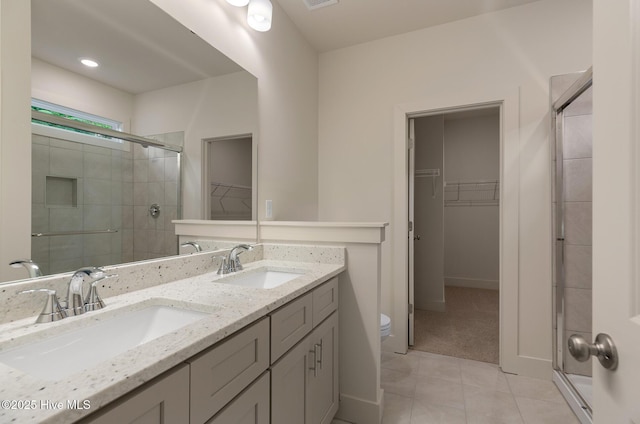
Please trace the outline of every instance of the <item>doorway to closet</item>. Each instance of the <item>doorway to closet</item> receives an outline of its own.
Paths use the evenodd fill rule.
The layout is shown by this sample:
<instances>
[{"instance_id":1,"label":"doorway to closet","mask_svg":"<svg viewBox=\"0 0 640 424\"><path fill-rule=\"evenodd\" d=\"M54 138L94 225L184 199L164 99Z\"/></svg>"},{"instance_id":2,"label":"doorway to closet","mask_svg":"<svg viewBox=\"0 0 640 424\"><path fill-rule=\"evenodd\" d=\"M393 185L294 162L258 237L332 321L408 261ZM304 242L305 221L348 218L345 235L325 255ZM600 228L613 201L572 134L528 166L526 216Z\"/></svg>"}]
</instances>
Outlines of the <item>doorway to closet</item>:
<instances>
[{"instance_id":1,"label":"doorway to closet","mask_svg":"<svg viewBox=\"0 0 640 424\"><path fill-rule=\"evenodd\" d=\"M409 345L416 350L499 364L499 239L500 147L500 106L494 106L443 112L411 117L409 121L410 147L409 154L409 214L410 228L409 251L409 294L413 312L410 316Z\"/></svg>"},{"instance_id":2,"label":"doorway to closet","mask_svg":"<svg viewBox=\"0 0 640 424\"><path fill-rule=\"evenodd\" d=\"M253 190L255 174L254 167L254 142L251 134L238 135L205 139L203 141L203 187L203 216L208 220L255 220L255 191Z\"/></svg>"}]
</instances>

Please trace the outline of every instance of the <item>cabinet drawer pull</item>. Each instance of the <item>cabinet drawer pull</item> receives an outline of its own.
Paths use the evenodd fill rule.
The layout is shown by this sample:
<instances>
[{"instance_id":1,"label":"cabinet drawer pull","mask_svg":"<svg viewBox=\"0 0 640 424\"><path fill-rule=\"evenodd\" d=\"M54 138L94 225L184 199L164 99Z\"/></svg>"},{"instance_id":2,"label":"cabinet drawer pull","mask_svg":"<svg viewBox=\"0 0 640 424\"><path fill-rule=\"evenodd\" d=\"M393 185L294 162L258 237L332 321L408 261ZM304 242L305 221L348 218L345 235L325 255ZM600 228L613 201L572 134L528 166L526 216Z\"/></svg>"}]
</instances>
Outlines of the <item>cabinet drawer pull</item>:
<instances>
[{"instance_id":1,"label":"cabinet drawer pull","mask_svg":"<svg viewBox=\"0 0 640 424\"><path fill-rule=\"evenodd\" d=\"M318 365L320 370L322 370L323 358L323 347L322 342L321 340L320 344L316 344L314 345L314 349L320 348L319 349L319 358L317 361Z\"/></svg>"},{"instance_id":2,"label":"cabinet drawer pull","mask_svg":"<svg viewBox=\"0 0 640 424\"><path fill-rule=\"evenodd\" d=\"M314 377L317 377L318 373L318 368L319 366L321 370L322 353L321 348L323 347L319 344L314 344L314 349L308 353L313 354L313 361L311 361L313 365L314 366L308 368L313 371L314 373ZM317 350L320 349L320 352Z\"/></svg>"}]
</instances>

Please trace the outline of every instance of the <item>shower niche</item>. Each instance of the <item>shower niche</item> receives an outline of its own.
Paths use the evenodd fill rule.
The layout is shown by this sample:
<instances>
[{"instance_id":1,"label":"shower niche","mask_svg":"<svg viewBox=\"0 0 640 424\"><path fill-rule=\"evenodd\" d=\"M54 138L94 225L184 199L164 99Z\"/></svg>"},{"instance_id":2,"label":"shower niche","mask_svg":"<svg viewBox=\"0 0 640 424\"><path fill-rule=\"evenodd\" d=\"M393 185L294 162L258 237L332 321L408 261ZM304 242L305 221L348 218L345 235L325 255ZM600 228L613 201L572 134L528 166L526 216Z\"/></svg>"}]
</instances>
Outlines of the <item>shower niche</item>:
<instances>
[{"instance_id":1,"label":"shower niche","mask_svg":"<svg viewBox=\"0 0 640 424\"><path fill-rule=\"evenodd\" d=\"M68 207L73 208L78 206L78 179L74 178L46 176L45 183L45 205L50 208L55 207Z\"/></svg>"}]
</instances>

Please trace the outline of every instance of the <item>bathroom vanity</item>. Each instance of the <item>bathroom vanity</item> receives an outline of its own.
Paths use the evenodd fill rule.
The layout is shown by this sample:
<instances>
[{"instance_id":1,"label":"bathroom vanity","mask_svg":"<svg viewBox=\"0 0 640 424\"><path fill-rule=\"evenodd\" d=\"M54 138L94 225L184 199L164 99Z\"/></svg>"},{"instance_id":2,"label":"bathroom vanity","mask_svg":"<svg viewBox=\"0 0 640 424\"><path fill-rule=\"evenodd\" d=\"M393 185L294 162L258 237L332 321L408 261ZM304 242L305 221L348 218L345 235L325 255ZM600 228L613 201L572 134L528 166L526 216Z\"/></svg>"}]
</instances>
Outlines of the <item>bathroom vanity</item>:
<instances>
[{"instance_id":1,"label":"bathroom vanity","mask_svg":"<svg viewBox=\"0 0 640 424\"><path fill-rule=\"evenodd\" d=\"M235 423L250 418L255 423L330 423L338 407L338 275L345 270L344 249L322 247L322 255L308 255L309 249L298 255L286 255L300 259L295 261L261 257L245 266L245 270L222 276L211 270L200 275L105 298L105 309L47 324L33 324L35 316L0 325L0 399L15 401L15 405L0 409L0 422L99 423ZM35 370L37 359L26 363L10 363L11 351L26 347L39 353L38 343L90 329L104 329L108 346L124 344L130 332L117 323L118 317L135 316L135 321L161 322L160 315L146 313L155 308L173 324L184 318L187 324L100 362L68 369L64 360L47 364L57 371ZM288 274L285 280L270 289L266 279ZM92 357L91 346L78 346L83 356ZM317 257L332 258L318 261Z\"/></svg>"},{"instance_id":2,"label":"bathroom vanity","mask_svg":"<svg viewBox=\"0 0 640 424\"><path fill-rule=\"evenodd\" d=\"M234 423L246 420L259 424L267 424L273 421L279 423L330 423L338 407L338 278L334 278L237 332L111 404L81 422L98 424L151 422L202 423Z\"/></svg>"}]
</instances>

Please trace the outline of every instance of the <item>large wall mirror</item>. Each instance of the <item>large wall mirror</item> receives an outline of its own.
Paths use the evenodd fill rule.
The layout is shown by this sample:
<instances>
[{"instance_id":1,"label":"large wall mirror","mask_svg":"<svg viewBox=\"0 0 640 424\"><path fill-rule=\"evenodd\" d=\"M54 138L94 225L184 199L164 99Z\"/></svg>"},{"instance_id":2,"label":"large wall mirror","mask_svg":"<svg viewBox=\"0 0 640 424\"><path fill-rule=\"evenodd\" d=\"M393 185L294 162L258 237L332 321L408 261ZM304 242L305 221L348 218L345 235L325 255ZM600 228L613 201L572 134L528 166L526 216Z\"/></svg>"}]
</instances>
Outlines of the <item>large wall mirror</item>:
<instances>
[{"instance_id":1,"label":"large wall mirror","mask_svg":"<svg viewBox=\"0 0 640 424\"><path fill-rule=\"evenodd\" d=\"M126 132L154 139L160 143L176 148L146 147L125 141L93 137L85 134L32 123L32 258L45 274L66 272L88 265L102 266L174 255L179 251L172 218L255 220L257 200L257 79L147 0L32 0L32 97L37 108L94 122L104 118ZM88 68L79 61L86 58L95 60L100 66Z\"/></svg>"}]
</instances>

